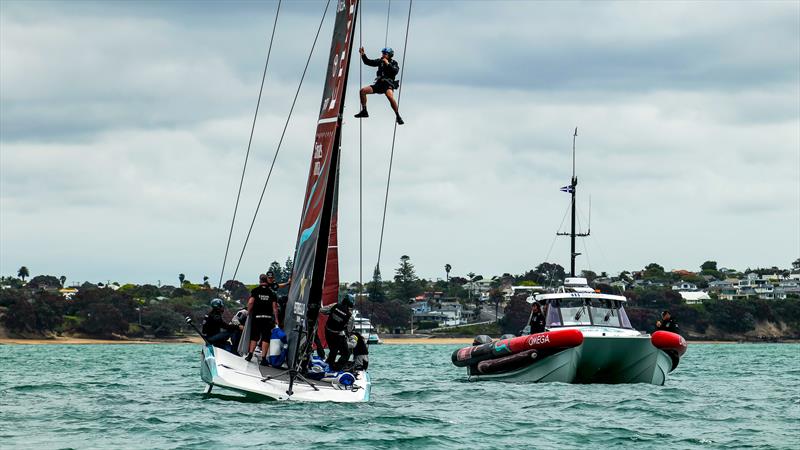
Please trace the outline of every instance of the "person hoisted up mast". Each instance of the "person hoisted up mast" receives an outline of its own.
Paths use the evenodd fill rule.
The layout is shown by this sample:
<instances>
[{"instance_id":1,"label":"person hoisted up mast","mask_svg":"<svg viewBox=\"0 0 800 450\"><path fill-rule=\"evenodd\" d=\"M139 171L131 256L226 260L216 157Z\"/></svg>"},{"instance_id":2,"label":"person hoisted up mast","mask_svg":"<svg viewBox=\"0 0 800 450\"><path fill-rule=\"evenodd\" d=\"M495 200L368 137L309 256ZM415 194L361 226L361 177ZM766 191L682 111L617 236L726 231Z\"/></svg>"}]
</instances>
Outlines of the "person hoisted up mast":
<instances>
[{"instance_id":1,"label":"person hoisted up mast","mask_svg":"<svg viewBox=\"0 0 800 450\"><path fill-rule=\"evenodd\" d=\"M380 59L369 59L365 54L364 47L358 48L363 62L366 66L378 67L374 84L364 87L360 90L361 110L355 117L358 118L365 118L369 117L366 106L367 102L367 94L385 94L391 105L396 115L396 122L400 125L405 124L399 113L398 102L394 98L394 89L399 88L399 83L395 78L400 70L397 61L393 59L394 52L392 48L384 48L381 50L382 56Z\"/></svg>"}]
</instances>

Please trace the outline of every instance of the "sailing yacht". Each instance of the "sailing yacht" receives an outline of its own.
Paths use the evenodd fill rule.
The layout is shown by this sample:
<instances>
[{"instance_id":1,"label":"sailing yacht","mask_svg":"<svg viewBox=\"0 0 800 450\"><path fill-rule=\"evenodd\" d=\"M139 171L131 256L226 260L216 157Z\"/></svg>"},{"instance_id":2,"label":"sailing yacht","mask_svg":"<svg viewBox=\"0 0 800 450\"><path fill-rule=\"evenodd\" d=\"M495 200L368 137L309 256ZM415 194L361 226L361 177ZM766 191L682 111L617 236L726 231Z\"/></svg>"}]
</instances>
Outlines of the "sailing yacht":
<instances>
[{"instance_id":1,"label":"sailing yacht","mask_svg":"<svg viewBox=\"0 0 800 450\"><path fill-rule=\"evenodd\" d=\"M364 402L369 400L371 387L370 374L364 370L348 374L333 374L318 380L311 380L310 365L316 341L325 346L324 328L327 317L319 314L320 308L337 302L339 281L337 230L339 167L341 147L342 113L353 46L358 0L338 0L336 10L336 15L322 99L295 251L295 256L285 320L288 356L284 367L260 366L254 359L251 363L232 353L206 344L202 350L201 378L208 384L207 393L216 386L244 393L255 394L278 400L303 401ZM249 342L249 320L241 340Z\"/></svg>"},{"instance_id":2,"label":"sailing yacht","mask_svg":"<svg viewBox=\"0 0 800 450\"><path fill-rule=\"evenodd\" d=\"M651 335L633 328L623 307L628 300L624 296L601 293L590 287L586 279L575 276L576 247L575 238L590 235L576 232L576 195L578 178L575 174L575 146L576 128L573 138L573 171L571 183L560 190L571 194L571 232L557 234L569 236L571 240L570 277L565 279L563 285L551 292L539 293L528 298L529 303L538 302L546 312L545 332L531 335L493 341L486 336L477 336L472 346L456 350L451 357L454 365L467 368L469 381L489 380L536 382L597 383L647 383L662 385L666 382L667 374L675 369L687 348L685 339L677 334L659 330Z\"/></svg>"}]
</instances>

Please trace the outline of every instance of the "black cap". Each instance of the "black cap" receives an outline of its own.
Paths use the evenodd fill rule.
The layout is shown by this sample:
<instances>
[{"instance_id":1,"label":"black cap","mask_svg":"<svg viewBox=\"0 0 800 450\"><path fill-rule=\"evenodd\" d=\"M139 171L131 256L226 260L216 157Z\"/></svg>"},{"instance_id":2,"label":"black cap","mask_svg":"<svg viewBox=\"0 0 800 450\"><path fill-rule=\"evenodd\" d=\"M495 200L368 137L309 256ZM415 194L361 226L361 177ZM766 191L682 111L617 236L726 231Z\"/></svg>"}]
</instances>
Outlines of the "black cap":
<instances>
[{"instance_id":1,"label":"black cap","mask_svg":"<svg viewBox=\"0 0 800 450\"><path fill-rule=\"evenodd\" d=\"M662 314L662 316L666 314L670 314L669 310L663 310L661 314Z\"/></svg>"},{"instance_id":2,"label":"black cap","mask_svg":"<svg viewBox=\"0 0 800 450\"><path fill-rule=\"evenodd\" d=\"M266 274L267 277L274 277L274 273L271 271L267 271Z\"/></svg>"}]
</instances>

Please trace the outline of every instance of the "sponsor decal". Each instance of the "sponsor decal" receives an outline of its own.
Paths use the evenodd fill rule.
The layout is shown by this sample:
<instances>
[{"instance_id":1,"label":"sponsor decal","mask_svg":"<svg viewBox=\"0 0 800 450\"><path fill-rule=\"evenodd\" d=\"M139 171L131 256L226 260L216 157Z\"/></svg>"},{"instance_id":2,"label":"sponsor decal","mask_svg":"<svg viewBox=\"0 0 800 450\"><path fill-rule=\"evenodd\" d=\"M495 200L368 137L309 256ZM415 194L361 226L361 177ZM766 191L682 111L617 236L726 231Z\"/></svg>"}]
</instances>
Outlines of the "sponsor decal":
<instances>
[{"instance_id":1,"label":"sponsor decal","mask_svg":"<svg viewBox=\"0 0 800 450\"><path fill-rule=\"evenodd\" d=\"M543 344L550 343L549 335L545 334L542 334L538 335L531 335L527 341L528 345L528 346L539 345Z\"/></svg>"}]
</instances>

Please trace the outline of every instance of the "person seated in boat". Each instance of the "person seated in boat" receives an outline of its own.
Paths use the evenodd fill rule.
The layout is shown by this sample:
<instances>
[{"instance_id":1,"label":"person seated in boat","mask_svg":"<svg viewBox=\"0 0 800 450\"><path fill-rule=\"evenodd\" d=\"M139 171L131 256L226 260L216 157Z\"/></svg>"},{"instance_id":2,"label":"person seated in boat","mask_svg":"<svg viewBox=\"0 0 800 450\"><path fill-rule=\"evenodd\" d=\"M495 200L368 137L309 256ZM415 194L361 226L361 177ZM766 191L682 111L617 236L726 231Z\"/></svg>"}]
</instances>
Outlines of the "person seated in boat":
<instances>
[{"instance_id":1,"label":"person seated in boat","mask_svg":"<svg viewBox=\"0 0 800 450\"><path fill-rule=\"evenodd\" d=\"M351 309L353 305L353 300L348 296L343 299L342 302L320 308L320 313L328 316L325 329L325 336L329 351L326 361L334 370L339 370L349 359L350 353L347 342L347 333L352 332L353 328L353 319ZM339 358L337 362L337 355Z\"/></svg>"},{"instance_id":2,"label":"person seated in boat","mask_svg":"<svg viewBox=\"0 0 800 450\"><path fill-rule=\"evenodd\" d=\"M670 313L668 310L664 310L661 315L662 319L656 322L656 330L667 331L678 334L679 332L679 328L677 322L672 318Z\"/></svg>"},{"instance_id":3,"label":"person seated in boat","mask_svg":"<svg viewBox=\"0 0 800 450\"><path fill-rule=\"evenodd\" d=\"M248 301L247 312L252 321L248 351L245 360L250 361L251 360L258 341L261 341L262 358L261 365L268 365L268 361L267 357L272 331L276 324L276 319L278 312L277 294L274 290L270 288L269 278L265 273L259 276L259 285L251 291L251 295Z\"/></svg>"},{"instance_id":4,"label":"person seated in boat","mask_svg":"<svg viewBox=\"0 0 800 450\"><path fill-rule=\"evenodd\" d=\"M532 309L530 323L530 334L541 333L545 331L545 322L546 324L545 316L542 311L541 306L537 301L532 304Z\"/></svg>"},{"instance_id":5,"label":"person seated in boat","mask_svg":"<svg viewBox=\"0 0 800 450\"><path fill-rule=\"evenodd\" d=\"M405 124L399 113L399 107L397 102L394 97L394 90L399 87L399 83L395 78L399 72L399 65L393 58L394 53L392 48L384 48L381 50L382 56L378 59L369 59L365 54L364 48L362 47L358 49L362 60L365 65L373 67L378 67L374 84L363 87L360 91L361 111L354 116L357 118L365 118L369 117L367 110L367 94L385 94L390 104L396 115L396 122L400 125Z\"/></svg>"},{"instance_id":6,"label":"person seated in boat","mask_svg":"<svg viewBox=\"0 0 800 450\"><path fill-rule=\"evenodd\" d=\"M247 318L247 308L241 308L234 316L230 322L237 327L234 331L231 339L233 347L233 353L238 355L238 351L237 351Z\"/></svg>"},{"instance_id":7,"label":"person seated in boat","mask_svg":"<svg viewBox=\"0 0 800 450\"><path fill-rule=\"evenodd\" d=\"M350 342L354 344L352 346L353 362L350 371L360 371L368 369L369 359L369 353L367 341L359 332L353 331L350 336Z\"/></svg>"},{"instance_id":8,"label":"person seated in boat","mask_svg":"<svg viewBox=\"0 0 800 450\"><path fill-rule=\"evenodd\" d=\"M215 298L210 301L211 310L204 318L202 324L202 332L208 342L215 347L226 349L230 346L229 340L233 335L234 331L239 327L230 323L226 323L223 318L224 304L221 299Z\"/></svg>"}]
</instances>

